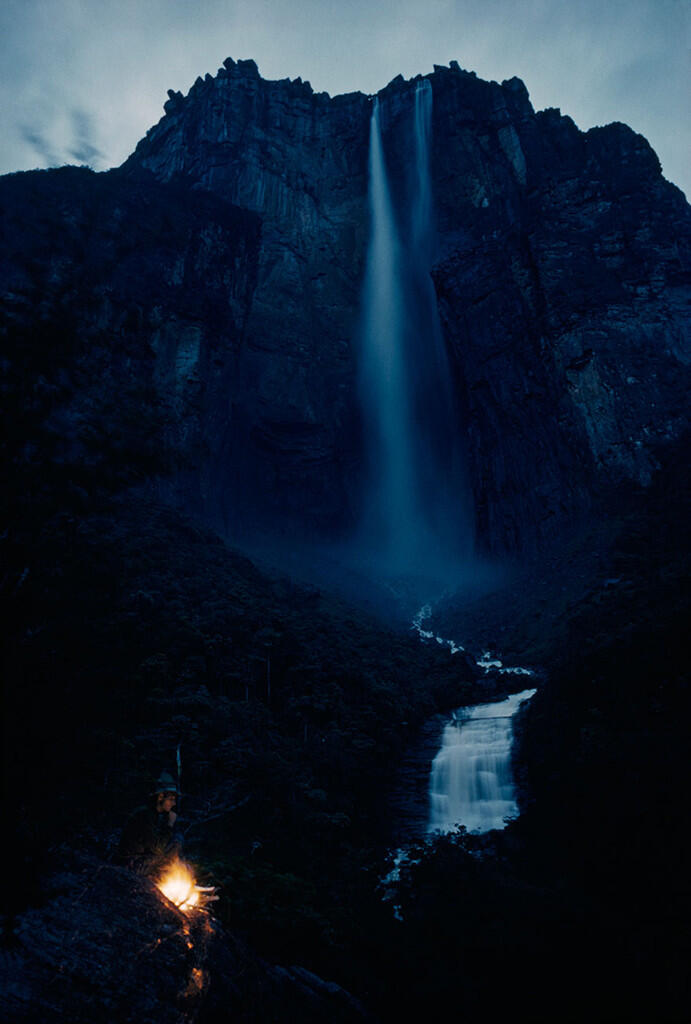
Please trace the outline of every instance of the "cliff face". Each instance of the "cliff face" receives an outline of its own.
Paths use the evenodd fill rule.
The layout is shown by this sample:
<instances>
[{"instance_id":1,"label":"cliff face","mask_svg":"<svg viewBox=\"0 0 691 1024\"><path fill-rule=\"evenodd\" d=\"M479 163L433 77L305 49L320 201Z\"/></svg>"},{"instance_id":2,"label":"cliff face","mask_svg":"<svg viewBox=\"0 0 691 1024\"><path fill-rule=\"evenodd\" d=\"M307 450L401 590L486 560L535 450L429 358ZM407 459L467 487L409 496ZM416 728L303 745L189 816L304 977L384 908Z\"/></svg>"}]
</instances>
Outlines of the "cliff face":
<instances>
[{"instance_id":1,"label":"cliff face","mask_svg":"<svg viewBox=\"0 0 691 1024\"><path fill-rule=\"evenodd\" d=\"M644 139L618 124L584 133L556 110L534 113L522 82L486 83L452 65L430 75L434 98L432 167L439 245L433 277L457 387L479 535L485 545L499 549L530 548L555 532L566 517L584 513L601 484L628 480L646 483L656 463L655 445L678 435L684 421L684 378L689 356L691 218L682 194L662 178L657 159ZM359 94L331 99L300 82L264 82L252 62L227 62L216 78L199 79L186 99L172 94L163 119L143 140L124 169L146 168L165 181L181 175L259 214L263 223L258 279L240 361L243 413L259 488L301 517L325 524L355 495L359 447L356 381L358 304L367 233L367 143L370 102ZM414 85L397 78L380 95L385 148L393 192L401 216L413 149L412 117Z\"/></svg>"},{"instance_id":2,"label":"cliff face","mask_svg":"<svg viewBox=\"0 0 691 1024\"><path fill-rule=\"evenodd\" d=\"M123 169L130 175L143 167L165 182L181 177L261 216L262 234L256 286L229 395L242 431L241 439L235 436L230 460L240 469L242 497L239 503L251 507L253 517L270 522L295 518L305 526L328 530L348 519L359 459L353 349L366 238L367 147L369 101L360 93L331 99L299 81L267 82L260 78L254 61L227 62L215 78L198 79L186 99L172 93L163 120L149 132Z\"/></svg>"},{"instance_id":3,"label":"cliff face","mask_svg":"<svg viewBox=\"0 0 691 1024\"><path fill-rule=\"evenodd\" d=\"M102 417L92 451L105 444L122 410L139 404L177 471L163 489L231 534L251 524L327 535L346 531L356 516L365 446L357 387L359 307L368 233L367 177L370 99L358 93L331 99L299 81L264 82L252 61L227 61L216 76L197 80L187 97L171 93L165 113L120 171L98 176L75 170L6 178L1 192L10 227L1 284L11 329L32 337L69 313L71 335L81 338L80 379L69 371L74 401ZM681 193L661 177L658 161L645 140L620 124L583 133L557 111L534 113L522 82L486 83L452 65L428 76L433 90L432 172L438 243L432 274L458 401L459 423L481 544L496 551L533 549L591 507L593 496L610 484L646 483L657 463L656 448L683 431L689 355L691 213ZM379 94L385 155L397 216L405 224L414 156L413 116L415 83L398 78ZM121 411L109 419L103 397Z\"/></svg>"},{"instance_id":4,"label":"cliff face","mask_svg":"<svg viewBox=\"0 0 691 1024\"><path fill-rule=\"evenodd\" d=\"M256 277L259 224L256 216L229 206L213 196L152 182L126 182L111 174L98 176L85 169L67 168L8 176L0 184L3 231L3 258L0 273L3 349L2 383L5 457L9 462L18 519L30 494L37 501L51 494L70 498L81 492L109 492L151 480L203 515L222 507L230 477L217 471L232 418L228 411L228 395Z\"/></svg>"},{"instance_id":5,"label":"cliff face","mask_svg":"<svg viewBox=\"0 0 691 1024\"><path fill-rule=\"evenodd\" d=\"M436 148L441 237L440 259L433 271L445 332L461 381L466 436L480 533L492 542L519 548L558 530L564 514L587 512L594 493L612 484L647 483L657 463L655 450L683 432L690 346L689 318L691 243L689 208L681 194L661 177L658 161L645 140L620 123L582 133L555 110L533 114L521 83L514 79L502 89L485 85L485 123L477 124L477 110L459 107L459 87L438 89Z\"/></svg>"}]
</instances>

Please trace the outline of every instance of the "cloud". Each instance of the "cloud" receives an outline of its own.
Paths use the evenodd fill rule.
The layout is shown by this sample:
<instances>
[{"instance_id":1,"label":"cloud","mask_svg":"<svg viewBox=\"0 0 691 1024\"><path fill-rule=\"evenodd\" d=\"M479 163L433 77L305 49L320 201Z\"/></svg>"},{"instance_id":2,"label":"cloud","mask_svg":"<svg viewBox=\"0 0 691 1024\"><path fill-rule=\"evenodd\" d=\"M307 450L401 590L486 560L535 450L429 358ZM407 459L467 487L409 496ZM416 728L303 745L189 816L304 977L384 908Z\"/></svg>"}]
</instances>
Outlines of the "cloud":
<instances>
[{"instance_id":1,"label":"cloud","mask_svg":"<svg viewBox=\"0 0 691 1024\"><path fill-rule=\"evenodd\" d=\"M26 153L25 163L34 167L38 156L39 166L46 168L60 166L66 163L84 164L96 169L102 169L106 164L103 154L96 141L95 117L87 111L78 107L65 112L51 103L37 103L31 111L24 111L25 116L31 115L33 119L30 124L25 120L17 121L14 127L17 141L23 146Z\"/></svg>"},{"instance_id":2,"label":"cloud","mask_svg":"<svg viewBox=\"0 0 691 1024\"><path fill-rule=\"evenodd\" d=\"M67 147L67 153L78 162L96 168L103 162L103 155L101 151L95 144L94 119L92 115L80 108L74 108L71 113L71 117L74 133L73 141Z\"/></svg>"},{"instance_id":3,"label":"cloud","mask_svg":"<svg viewBox=\"0 0 691 1024\"><path fill-rule=\"evenodd\" d=\"M44 167L53 167L59 165L61 162L59 157L44 133L35 127L24 124L17 124L17 130L20 137L34 153L38 155Z\"/></svg>"}]
</instances>

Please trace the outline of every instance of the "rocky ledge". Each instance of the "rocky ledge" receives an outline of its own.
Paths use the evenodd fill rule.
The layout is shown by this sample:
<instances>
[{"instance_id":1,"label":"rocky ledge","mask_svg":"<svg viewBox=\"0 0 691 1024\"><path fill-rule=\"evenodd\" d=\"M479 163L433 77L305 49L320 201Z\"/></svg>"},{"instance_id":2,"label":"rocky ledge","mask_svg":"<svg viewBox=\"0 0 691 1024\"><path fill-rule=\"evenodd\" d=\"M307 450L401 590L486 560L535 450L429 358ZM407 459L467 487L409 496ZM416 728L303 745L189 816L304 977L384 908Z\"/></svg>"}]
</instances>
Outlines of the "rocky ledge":
<instances>
[{"instance_id":1,"label":"rocky ledge","mask_svg":"<svg viewBox=\"0 0 691 1024\"><path fill-rule=\"evenodd\" d=\"M24 912L14 928L14 945L4 951L0 971L3 1021L100 1022L120 1021L141 1024L183 1024L233 1019L252 1021L299 1019L344 1022L369 1020L359 1003L343 989L298 966L276 968L257 957L240 939L227 932L205 911L182 912L161 893L151 880L66 847L59 851L62 869L46 882L48 897L44 905Z\"/></svg>"}]
</instances>

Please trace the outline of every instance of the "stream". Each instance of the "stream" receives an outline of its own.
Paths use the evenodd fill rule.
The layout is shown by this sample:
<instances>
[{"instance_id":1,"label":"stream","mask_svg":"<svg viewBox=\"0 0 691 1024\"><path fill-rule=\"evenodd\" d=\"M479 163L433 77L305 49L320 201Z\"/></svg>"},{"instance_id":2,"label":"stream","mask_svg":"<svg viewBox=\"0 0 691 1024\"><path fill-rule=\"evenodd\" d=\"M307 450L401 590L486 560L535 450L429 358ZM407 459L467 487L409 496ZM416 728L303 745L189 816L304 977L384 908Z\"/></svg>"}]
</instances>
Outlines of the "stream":
<instances>
[{"instance_id":1,"label":"stream","mask_svg":"<svg viewBox=\"0 0 691 1024\"><path fill-rule=\"evenodd\" d=\"M535 694L536 689L524 689L501 700L456 709L443 729L440 748L432 763L429 787L428 833L453 832L459 824L474 834L504 828L507 822L518 815L511 764L511 750L513 739L513 717L521 705ZM432 613L431 605L424 605L414 617L411 628L417 632L421 640L448 646L452 654L465 650L454 641L441 637L424 625ZM530 677L534 674L527 668L506 666L499 657L486 650L475 663L486 672L493 670L500 674Z\"/></svg>"},{"instance_id":2,"label":"stream","mask_svg":"<svg viewBox=\"0 0 691 1024\"><path fill-rule=\"evenodd\" d=\"M499 700L458 708L451 713L443 727L440 745L429 770L429 777L426 824L419 824L418 837L422 831L430 841L437 835L454 832L460 825L475 835L502 828L519 815L511 764L511 751L513 740L513 718L520 706L537 692L535 688L526 688ZM431 605L426 604L416 613L411 625L423 642L434 642L448 647L453 654L466 650L460 644L439 635L425 625L432 614ZM409 848L405 844L394 851L392 870L381 880L383 898L394 902L394 914L400 918L400 909L396 903L395 892L401 866L409 861ZM484 671L519 677L534 677L534 671L523 667L505 666L501 658L485 650L475 663Z\"/></svg>"}]
</instances>

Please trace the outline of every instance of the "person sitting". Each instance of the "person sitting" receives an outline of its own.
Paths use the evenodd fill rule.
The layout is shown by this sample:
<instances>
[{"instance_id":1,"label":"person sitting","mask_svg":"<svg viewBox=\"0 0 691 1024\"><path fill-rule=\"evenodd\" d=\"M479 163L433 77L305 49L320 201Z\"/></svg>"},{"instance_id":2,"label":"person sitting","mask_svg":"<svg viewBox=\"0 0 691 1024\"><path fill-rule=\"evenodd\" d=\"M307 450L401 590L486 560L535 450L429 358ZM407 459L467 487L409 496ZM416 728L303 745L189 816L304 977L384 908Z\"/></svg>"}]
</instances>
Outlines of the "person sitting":
<instances>
[{"instance_id":1,"label":"person sitting","mask_svg":"<svg viewBox=\"0 0 691 1024\"><path fill-rule=\"evenodd\" d=\"M160 775L146 805L138 808L132 813L123 830L118 850L118 859L122 863L141 874L155 874L172 857L181 852L182 842L175 830L177 815L174 809L179 795L178 788L172 775L164 771Z\"/></svg>"}]
</instances>

